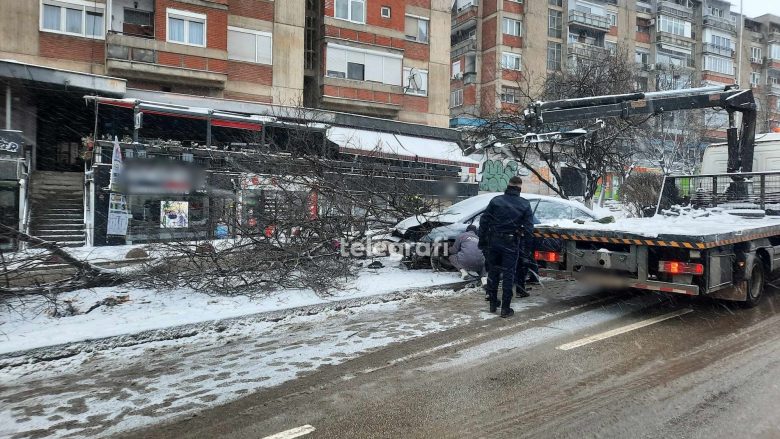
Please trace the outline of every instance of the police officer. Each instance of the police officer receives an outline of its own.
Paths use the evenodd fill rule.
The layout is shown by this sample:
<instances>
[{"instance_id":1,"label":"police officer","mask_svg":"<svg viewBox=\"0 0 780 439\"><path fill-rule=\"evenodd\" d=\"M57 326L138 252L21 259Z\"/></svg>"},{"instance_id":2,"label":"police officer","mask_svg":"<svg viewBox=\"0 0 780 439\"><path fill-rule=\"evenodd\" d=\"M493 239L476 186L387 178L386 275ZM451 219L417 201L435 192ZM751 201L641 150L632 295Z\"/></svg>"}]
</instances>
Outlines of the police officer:
<instances>
[{"instance_id":1,"label":"police officer","mask_svg":"<svg viewBox=\"0 0 780 439\"><path fill-rule=\"evenodd\" d=\"M525 237L533 232L533 216L531 207L529 202L520 196L522 180L519 176L512 176L509 181L504 194L493 198L481 216L479 228L480 240L480 246L485 254L488 277L486 289L490 299L490 312L495 312L500 305L502 317L511 317L515 312L510 306L513 293L514 278L521 246ZM498 284L503 277L502 300L498 300L497 296Z\"/></svg>"}]
</instances>

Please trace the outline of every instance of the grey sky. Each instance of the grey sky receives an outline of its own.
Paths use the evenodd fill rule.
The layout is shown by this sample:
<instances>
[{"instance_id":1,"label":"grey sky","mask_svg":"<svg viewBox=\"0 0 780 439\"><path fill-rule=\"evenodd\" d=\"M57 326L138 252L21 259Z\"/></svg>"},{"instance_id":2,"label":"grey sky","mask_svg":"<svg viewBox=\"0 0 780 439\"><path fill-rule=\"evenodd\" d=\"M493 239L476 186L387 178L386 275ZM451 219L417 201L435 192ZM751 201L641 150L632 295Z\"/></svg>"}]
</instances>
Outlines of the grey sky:
<instances>
[{"instance_id":1,"label":"grey sky","mask_svg":"<svg viewBox=\"0 0 780 439\"><path fill-rule=\"evenodd\" d=\"M755 17L769 13L780 16L780 0L744 0L744 13L749 17ZM729 0L734 6L731 11L739 12L740 8L740 0Z\"/></svg>"}]
</instances>

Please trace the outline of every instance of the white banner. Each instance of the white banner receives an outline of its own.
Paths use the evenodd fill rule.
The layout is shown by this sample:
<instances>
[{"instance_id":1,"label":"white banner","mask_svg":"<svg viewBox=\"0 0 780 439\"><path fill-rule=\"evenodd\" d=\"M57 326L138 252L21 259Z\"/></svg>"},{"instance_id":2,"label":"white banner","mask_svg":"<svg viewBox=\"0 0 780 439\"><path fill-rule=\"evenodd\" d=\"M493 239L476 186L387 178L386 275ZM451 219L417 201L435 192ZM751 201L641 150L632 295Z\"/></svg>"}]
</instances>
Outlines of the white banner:
<instances>
[{"instance_id":1,"label":"white banner","mask_svg":"<svg viewBox=\"0 0 780 439\"><path fill-rule=\"evenodd\" d=\"M128 227L129 219L127 201L125 195L115 193L111 193L109 200L108 218L107 225L107 235L115 235L126 236Z\"/></svg>"},{"instance_id":2,"label":"white banner","mask_svg":"<svg viewBox=\"0 0 780 439\"><path fill-rule=\"evenodd\" d=\"M129 222L129 213L126 196L122 194L112 192L110 194L107 221L107 235L113 235L126 236ZM121 149L117 138L115 136L112 158L112 164L109 187L111 191L116 191L121 173L123 168L123 163Z\"/></svg>"}]
</instances>

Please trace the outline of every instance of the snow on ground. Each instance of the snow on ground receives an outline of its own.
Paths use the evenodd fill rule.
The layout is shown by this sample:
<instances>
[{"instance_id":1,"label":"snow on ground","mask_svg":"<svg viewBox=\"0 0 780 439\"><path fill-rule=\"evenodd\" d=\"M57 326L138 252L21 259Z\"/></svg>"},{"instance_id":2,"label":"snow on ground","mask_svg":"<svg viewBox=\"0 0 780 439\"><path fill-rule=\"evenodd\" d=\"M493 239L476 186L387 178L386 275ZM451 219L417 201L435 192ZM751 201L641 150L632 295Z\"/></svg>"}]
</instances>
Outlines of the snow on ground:
<instances>
[{"instance_id":1,"label":"snow on ground","mask_svg":"<svg viewBox=\"0 0 780 439\"><path fill-rule=\"evenodd\" d=\"M578 224L571 220L559 220L548 222L548 226L575 230L610 231L631 234L644 237L655 238L661 235L685 235L702 236L723 234L744 231L748 229L780 225L780 217L774 216L767 216L760 218L748 218L721 212L713 211L707 216L684 215L678 216L668 216L659 215L649 218L629 218L617 219L615 223L604 224L589 222Z\"/></svg>"},{"instance_id":2,"label":"snow on ground","mask_svg":"<svg viewBox=\"0 0 780 439\"><path fill-rule=\"evenodd\" d=\"M400 268L397 259L381 258L386 267L374 270L365 268L342 289L329 296L321 296L306 290L291 290L281 291L262 298L252 299L245 297L223 297L198 293L188 289L161 291L116 287L74 291L59 296L60 305L68 299L82 314L98 301L111 296L129 295L129 301L112 307L101 306L89 313L57 318L49 315L50 304L40 299L28 299L18 302L12 302L0 310L0 354L112 336L137 333L143 331L218 320L326 303L334 301L380 295L407 289L432 287L459 281L456 273L425 270L408 270Z\"/></svg>"},{"instance_id":3,"label":"snow on ground","mask_svg":"<svg viewBox=\"0 0 780 439\"><path fill-rule=\"evenodd\" d=\"M313 372L326 365L336 365L378 348L465 324L473 320L476 310L462 311L433 306L445 296L464 296L475 291L456 292L440 290L395 302L369 305L355 309L332 310L311 316L292 316L275 323L245 321L244 325L233 325L222 331L208 331L186 338L93 352L84 351L73 357L42 363L27 364L4 371L0 376L0 437L105 437L129 429L196 412Z\"/></svg>"}]
</instances>

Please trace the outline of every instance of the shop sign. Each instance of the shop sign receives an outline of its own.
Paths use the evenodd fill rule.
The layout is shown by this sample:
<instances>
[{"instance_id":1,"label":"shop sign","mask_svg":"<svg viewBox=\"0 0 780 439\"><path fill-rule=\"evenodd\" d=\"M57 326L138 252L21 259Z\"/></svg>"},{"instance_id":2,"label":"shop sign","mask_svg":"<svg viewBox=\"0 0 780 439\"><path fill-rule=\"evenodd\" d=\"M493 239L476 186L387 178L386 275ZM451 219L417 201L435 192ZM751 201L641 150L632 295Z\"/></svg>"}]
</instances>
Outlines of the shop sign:
<instances>
[{"instance_id":1,"label":"shop sign","mask_svg":"<svg viewBox=\"0 0 780 439\"><path fill-rule=\"evenodd\" d=\"M156 162L133 161L126 164L122 177L123 184L129 194L137 195L150 194L168 194L187 195L205 187L205 179L201 170L177 164Z\"/></svg>"},{"instance_id":2,"label":"shop sign","mask_svg":"<svg viewBox=\"0 0 780 439\"><path fill-rule=\"evenodd\" d=\"M0 155L6 155L21 156L24 150L23 145L22 132L15 130L0 130Z\"/></svg>"}]
</instances>

